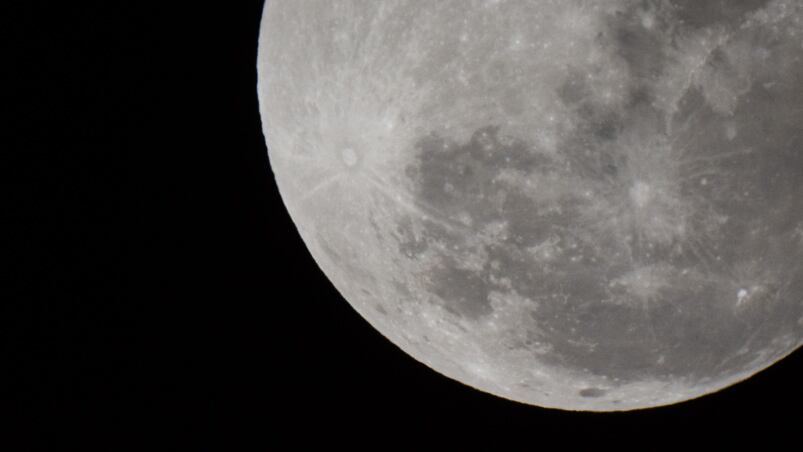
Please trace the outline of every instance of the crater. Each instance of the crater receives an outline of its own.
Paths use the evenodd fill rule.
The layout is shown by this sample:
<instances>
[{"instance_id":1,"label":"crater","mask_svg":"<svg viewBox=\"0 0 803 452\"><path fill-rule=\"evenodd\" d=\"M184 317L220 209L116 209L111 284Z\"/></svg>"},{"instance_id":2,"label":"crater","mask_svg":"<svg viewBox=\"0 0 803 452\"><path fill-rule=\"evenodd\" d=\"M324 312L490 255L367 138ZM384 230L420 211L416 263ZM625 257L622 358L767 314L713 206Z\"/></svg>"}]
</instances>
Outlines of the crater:
<instances>
[{"instance_id":1,"label":"crater","mask_svg":"<svg viewBox=\"0 0 803 452\"><path fill-rule=\"evenodd\" d=\"M341 158L343 163L348 167L352 167L356 166L359 161L358 155L356 151L350 147L346 147L341 150Z\"/></svg>"}]
</instances>

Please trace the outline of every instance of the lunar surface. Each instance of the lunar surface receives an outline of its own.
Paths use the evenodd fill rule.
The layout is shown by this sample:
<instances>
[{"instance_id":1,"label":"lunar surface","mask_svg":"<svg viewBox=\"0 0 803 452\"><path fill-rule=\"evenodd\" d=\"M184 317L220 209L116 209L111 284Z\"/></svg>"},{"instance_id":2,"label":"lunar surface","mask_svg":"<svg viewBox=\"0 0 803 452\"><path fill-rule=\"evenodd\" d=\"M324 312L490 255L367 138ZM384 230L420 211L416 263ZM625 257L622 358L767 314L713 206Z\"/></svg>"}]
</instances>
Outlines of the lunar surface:
<instances>
[{"instance_id":1,"label":"lunar surface","mask_svg":"<svg viewBox=\"0 0 803 452\"><path fill-rule=\"evenodd\" d=\"M258 63L261 110L272 169L287 209L315 260L348 302L385 337L430 368L482 391L527 404L571 410L616 411L671 404L716 391L751 376L794 351L803 341L803 1L785 0L269 0L264 11Z\"/></svg>"}]
</instances>

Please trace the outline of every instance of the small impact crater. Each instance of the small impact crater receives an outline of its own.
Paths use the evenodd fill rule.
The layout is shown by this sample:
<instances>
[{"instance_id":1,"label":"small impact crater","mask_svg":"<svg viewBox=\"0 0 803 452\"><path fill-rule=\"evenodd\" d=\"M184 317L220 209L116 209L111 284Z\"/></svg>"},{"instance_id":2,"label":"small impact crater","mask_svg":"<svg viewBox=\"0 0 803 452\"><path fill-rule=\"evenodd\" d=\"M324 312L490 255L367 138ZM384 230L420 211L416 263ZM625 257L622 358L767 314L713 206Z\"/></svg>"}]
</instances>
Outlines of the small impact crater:
<instances>
[{"instance_id":1,"label":"small impact crater","mask_svg":"<svg viewBox=\"0 0 803 452\"><path fill-rule=\"evenodd\" d=\"M341 158L344 165L350 168L356 166L359 161L358 155L356 151L350 147L346 147L341 150Z\"/></svg>"}]
</instances>

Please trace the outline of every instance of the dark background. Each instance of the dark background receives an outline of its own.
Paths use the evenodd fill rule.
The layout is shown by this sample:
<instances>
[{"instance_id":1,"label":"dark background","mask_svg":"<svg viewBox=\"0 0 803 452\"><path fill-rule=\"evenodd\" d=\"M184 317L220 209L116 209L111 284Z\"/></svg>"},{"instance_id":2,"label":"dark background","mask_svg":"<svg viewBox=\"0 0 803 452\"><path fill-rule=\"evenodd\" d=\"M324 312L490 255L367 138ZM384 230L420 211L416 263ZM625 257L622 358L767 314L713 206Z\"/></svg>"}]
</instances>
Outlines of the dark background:
<instances>
[{"instance_id":1,"label":"dark background","mask_svg":"<svg viewBox=\"0 0 803 452\"><path fill-rule=\"evenodd\" d=\"M803 356L799 352L744 383L708 397L670 407L619 414L572 413L526 406L481 393L435 373L398 350L356 314L316 267L284 209L267 160L256 96L256 55L262 2L241 0L236 2L68 2L56 5L8 1L0 12L2 107L7 117L0 125L0 166L5 186L0 221L6 231L0 238L4 294L0 300L0 404L13 421L3 425L25 436L26 445L5 450L68 450L68 444L98 444L106 450L140 449L140 442L173 446L181 450L266 450L285 443L341 439L352 445L391 445L437 435L447 441L524 438L531 448L541 448L552 437L571 449L575 442L623 445L648 439L648 449L705 435L716 441L795 435L801 419Z\"/></svg>"}]
</instances>

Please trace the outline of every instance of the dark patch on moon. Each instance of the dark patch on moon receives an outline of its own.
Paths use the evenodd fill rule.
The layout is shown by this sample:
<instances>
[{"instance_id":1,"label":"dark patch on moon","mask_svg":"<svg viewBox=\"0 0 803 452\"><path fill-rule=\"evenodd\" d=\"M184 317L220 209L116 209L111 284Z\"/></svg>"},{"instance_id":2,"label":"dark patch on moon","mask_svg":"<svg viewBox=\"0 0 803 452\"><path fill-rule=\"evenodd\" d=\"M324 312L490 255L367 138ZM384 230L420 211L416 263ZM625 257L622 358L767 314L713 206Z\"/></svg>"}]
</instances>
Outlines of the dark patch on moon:
<instances>
[{"instance_id":1,"label":"dark patch on moon","mask_svg":"<svg viewBox=\"0 0 803 452\"><path fill-rule=\"evenodd\" d=\"M547 163L544 158L531 152L521 142L501 143L498 136L498 126L491 125L480 129L475 132L468 143L461 145L433 135L420 139L417 144L419 160L416 165L407 168L407 175L414 179L418 188L417 196L428 210L434 210L448 218L464 213L479 221L493 219L499 208L498 203L503 196L504 187L494 181L501 171L508 169L523 171L530 171L536 167Z\"/></svg>"},{"instance_id":2,"label":"dark patch on moon","mask_svg":"<svg viewBox=\"0 0 803 452\"><path fill-rule=\"evenodd\" d=\"M608 393L605 390L597 388L587 388L580 390L578 394L582 397L587 398L597 398L605 396Z\"/></svg>"},{"instance_id":3,"label":"dark patch on moon","mask_svg":"<svg viewBox=\"0 0 803 452\"><path fill-rule=\"evenodd\" d=\"M730 27L736 27L745 20L749 13L760 10L770 4L771 0L670 0L676 16L683 24L693 28L703 28L715 25L724 25Z\"/></svg>"},{"instance_id":4,"label":"dark patch on moon","mask_svg":"<svg viewBox=\"0 0 803 452\"><path fill-rule=\"evenodd\" d=\"M565 104L570 106L578 104L592 94L591 89L586 80L586 76L584 71L577 69L571 70L558 90L558 96Z\"/></svg>"},{"instance_id":5,"label":"dark patch on moon","mask_svg":"<svg viewBox=\"0 0 803 452\"><path fill-rule=\"evenodd\" d=\"M617 54L622 57L627 64L631 76L640 80L640 84L653 80L662 74L668 62L665 50L666 43L664 37L658 31L645 28L641 16L637 15L638 10L633 9L626 12L620 13L610 19L608 33Z\"/></svg>"},{"instance_id":6,"label":"dark patch on moon","mask_svg":"<svg viewBox=\"0 0 803 452\"><path fill-rule=\"evenodd\" d=\"M431 286L434 293L447 302L445 308L454 314L476 319L491 312L489 297L491 287L484 274L464 269L458 267L456 262L446 257L447 262L433 269L431 277L433 282Z\"/></svg>"},{"instance_id":7,"label":"dark patch on moon","mask_svg":"<svg viewBox=\"0 0 803 452\"><path fill-rule=\"evenodd\" d=\"M621 132L624 126L624 122L621 113L610 107L602 106L590 101L586 101L576 109L577 114L582 120L582 130L577 131L587 134L588 140L603 141L611 141L617 138Z\"/></svg>"},{"instance_id":8,"label":"dark patch on moon","mask_svg":"<svg viewBox=\"0 0 803 452\"><path fill-rule=\"evenodd\" d=\"M548 159L532 152L521 142L500 140L497 126L487 126L476 131L469 142L463 145L434 136L425 137L418 142L419 161L407 168L407 173L416 183L418 204L425 212L433 212L453 228L424 221L424 237L413 238L412 225L408 219L399 224L400 232L399 249L403 254L422 253L430 247L425 243L440 243L444 248L454 250L454 255L441 253L441 264L427 276L432 291L446 302L446 308L462 316L476 318L491 312L488 296L492 290L505 290L497 283L499 274L510 275L510 269L487 264L481 273L458 267L460 249L466 248L469 235L478 234L492 222L503 219L509 223L510 235L509 242L519 245L534 243L553 225L559 224L558 218L551 214L534 215L531 204L511 191L515 188L499 180L500 174L507 170L531 172L537 167L549 166ZM469 220L467 225L461 218Z\"/></svg>"},{"instance_id":9,"label":"dark patch on moon","mask_svg":"<svg viewBox=\"0 0 803 452\"><path fill-rule=\"evenodd\" d=\"M399 236L399 251L406 257L411 258L418 256L425 252L429 247L428 242L415 231L411 218L404 218L397 224L396 231ZM375 229L380 229L375 224Z\"/></svg>"}]
</instances>

